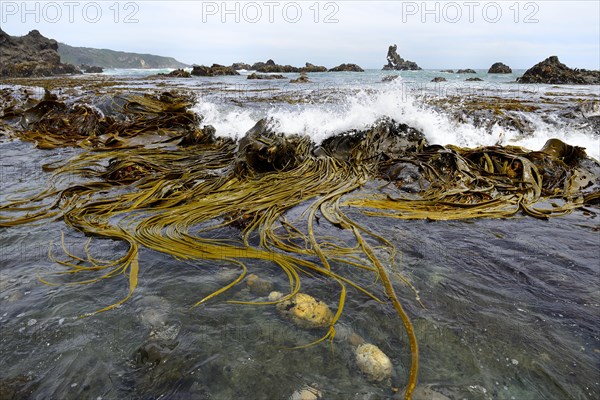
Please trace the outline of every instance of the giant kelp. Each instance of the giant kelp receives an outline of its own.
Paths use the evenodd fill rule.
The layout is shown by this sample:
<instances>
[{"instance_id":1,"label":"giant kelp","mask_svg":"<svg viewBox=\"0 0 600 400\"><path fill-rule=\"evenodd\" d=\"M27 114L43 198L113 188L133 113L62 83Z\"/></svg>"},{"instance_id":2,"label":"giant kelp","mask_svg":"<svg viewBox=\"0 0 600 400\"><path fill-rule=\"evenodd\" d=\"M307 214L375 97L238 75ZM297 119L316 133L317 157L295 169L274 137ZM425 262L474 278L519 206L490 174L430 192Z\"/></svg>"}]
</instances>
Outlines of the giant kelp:
<instances>
[{"instance_id":1,"label":"giant kelp","mask_svg":"<svg viewBox=\"0 0 600 400\"><path fill-rule=\"evenodd\" d=\"M395 269L396 249L392 243L359 223L348 210L357 210L368 216L408 219L460 219L484 217L511 217L521 212L540 219L563 214L599 199L598 163L586 158L582 149L552 140L538 153L515 147L485 147L474 149L428 145L421 131L389 119L378 120L370 129L349 132L327 139L317 147L308 137L280 134L270 120L261 120L238 142L216 138L212 126L200 127L201 119L187 110L192 101L187 95L167 94L120 95L95 99L93 105L47 99L21 111L21 126L12 126L14 136L35 141L39 147L80 146L87 150L60 165L48 165L49 186L39 194L0 205L0 228L60 217L67 226L90 236L83 258L63 248L64 254L50 256L66 269L40 278L47 283L87 284L126 274L129 279L128 293L120 300L93 313L109 310L131 298L138 283L140 245L182 259L216 260L239 269L239 275L225 286L190 305L195 308L234 287L246 277L247 259L278 266L289 282L289 293L277 301L285 301L299 292L304 276L318 274L338 285L338 306L328 332L316 342L332 339L350 289L384 304L389 303L401 318L409 338L412 362L404 397L410 398L416 383L418 368L418 347L413 328L388 276ZM118 239L129 246L117 260L95 259L90 248L92 237ZM319 226L326 225L351 233L343 240L320 235ZM366 287L355 280L355 270L372 276L382 287ZM239 238L219 239L212 234L225 227L239 229ZM287 212L295 207L304 207L301 217L291 220ZM381 190L361 190L368 182L380 182ZM66 176L78 176L78 183L69 183ZM405 281L420 302L412 283ZM273 300L252 304L274 304ZM11 109L11 118L20 113Z\"/></svg>"}]
</instances>

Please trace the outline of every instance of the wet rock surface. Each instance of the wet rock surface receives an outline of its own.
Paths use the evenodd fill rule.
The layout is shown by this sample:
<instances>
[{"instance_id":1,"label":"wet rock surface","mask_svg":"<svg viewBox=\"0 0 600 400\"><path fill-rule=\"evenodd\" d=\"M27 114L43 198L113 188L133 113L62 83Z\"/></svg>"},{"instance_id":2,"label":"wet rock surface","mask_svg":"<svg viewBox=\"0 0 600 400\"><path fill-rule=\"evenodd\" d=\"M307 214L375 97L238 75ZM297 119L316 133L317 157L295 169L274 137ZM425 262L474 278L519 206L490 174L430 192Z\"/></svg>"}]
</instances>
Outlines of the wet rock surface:
<instances>
[{"instance_id":1,"label":"wet rock surface","mask_svg":"<svg viewBox=\"0 0 600 400\"><path fill-rule=\"evenodd\" d=\"M30 31L27 35L20 37L10 36L0 28L0 77L31 77L48 76L70 74L81 74L80 70L74 65L61 63L60 55L58 53L58 44L55 40L47 38L41 35L39 31L35 30Z\"/></svg>"},{"instance_id":2,"label":"wet rock surface","mask_svg":"<svg viewBox=\"0 0 600 400\"><path fill-rule=\"evenodd\" d=\"M558 84L600 84L600 71L593 71L582 69L572 69L560 62L557 56L551 56L526 71L523 76L516 80L520 83L535 83Z\"/></svg>"},{"instance_id":3,"label":"wet rock surface","mask_svg":"<svg viewBox=\"0 0 600 400\"><path fill-rule=\"evenodd\" d=\"M432 79L431 82L445 82L447 81L446 78L442 77L436 77Z\"/></svg>"},{"instance_id":4,"label":"wet rock surface","mask_svg":"<svg viewBox=\"0 0 600 400\"><path fill-rule=\"evenodd\" d=\"M476 74L477 72L475 70L471 69L460 69L455 72L458 74L468 74L466 73L472 74Z\"/></svg>"}]
</instances>

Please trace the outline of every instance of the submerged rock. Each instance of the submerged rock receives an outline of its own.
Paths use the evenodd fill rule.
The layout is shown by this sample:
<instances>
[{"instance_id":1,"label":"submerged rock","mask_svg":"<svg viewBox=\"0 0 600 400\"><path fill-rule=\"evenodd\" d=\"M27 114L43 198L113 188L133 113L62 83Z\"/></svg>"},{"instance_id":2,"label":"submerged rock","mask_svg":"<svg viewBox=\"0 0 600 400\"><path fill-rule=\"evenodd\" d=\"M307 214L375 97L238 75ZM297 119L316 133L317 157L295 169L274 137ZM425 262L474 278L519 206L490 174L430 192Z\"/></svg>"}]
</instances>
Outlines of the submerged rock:
<instances>
[{"instance_id":1,"label":"submerged rock","mask_svg":"<svg viewBox=\"0 0 600 400\"><path fill-rule=\"evenodd\" d=\"M305 387L294 392L289 398L289 400L318 400L322 398L322 393L318 389L308 386Z\"/></svg>"},{"instance_id":2,"label":"submerged rock","mask_svg":"<svg viewBox=\"0 0 600 400\"><path fill-rule=\"evenodd\" d=\"M364 72L364 71L361 67L356 64L346 64L344 63L333 68L329 69L329 72L339 72L343 71L358 72Z\"/></svg>"},{"instance_id":3,"label":"submerged rock","mask_svg":"<svg viewBox=\"0 0 600 400\"><path fill-rule=\"evenodd\" d=\"M496 62L489 68L488 73L501 74L508 74L512 73L512 69L508 66L504 64L501 62Z\"/></svg>"},{"instance_id":4,"label":"submerged rock","mask_svg":"<svg viewBox=\"0 0 600 400\"><path fill-rule=\"evenodd\" d=\"M441 72L450 73L454 73L454 70L450 69L445 69L440 71Z\"/></svg>"},{"instance_id":5,"label":"submerged rock","mask_svg":"<svg viewBox=\"0 0 600 400\"><path fill-rule=\"evenodd\" d=\"M460 69L455 73L460 74L465 74L467 73L474 74L478 73L475 70L471 69Z\"/></svg>"},{"instance_id":6,"label":"submerged rock","mask_svg":"<svg viewBox=\"0 0 600 400\"><path fill-rule=\"evenodd\" d=\"M447 81L446 78L442 77L436 77L432 79L431 82L443 82Z\"/></svg>"},{"instance_id":7,"label":"submerged rock","mask_svg":"<svg viewBox=\"0 0 600 400\"><path fill-rule=\"evenodd\" d=\"M298 293L290 299L277 304L277 309L285 316L290 319L299 326L305 328L321 328L328 327L333 321L334 315L328 306L324 303L307 294L302 293Z\"/></svg>"},{"instance_id":8,"label":"submerged rock","mask_svg":"<svg viewBox=\"0 0 600 400\"><path fill-rule=\"evenodd\" d=\"M390 82L398 78L400 76L398 75L387 75L382 78L382 82Z\"/></svg>"},{"instance_id":9,"label":"submerged rock","mask_svg":"<svg viewBox=\"0 0 600 400\"><path fill-rule=\"evenodd\" d=\"M274 286L273 282L266 279L262 278L255 274L250 274L246 279L247 285L251 293L256 295L263 296L268 294L272 292Z\"/></svg>"},{"instance_id":10,"label":"submerged rock","mask_svg":"<svg viewBox=\"0 0 600 400\"><path fill-rule=\"evenodd\" d=\"M139 366L150 365L154 366L163 362L177 345L177 343L173 341L156 340L152 340L145 343L137 349L133 357L135 364Z\"/></svg>"},{"instance_id":11,"label":"submerged rock","mask_svg":"<svg viewBox=\"0 0 600 400\"><path fill-rule=\"evenodd\" d=\"M389 62L383 68L383 70L422 70L415 62L411 61L405 60L398 55L397 50L397 45L394 45L388 47L387 61Z\"/></svg>"},{"instance_id":12,"label":"submerged rock","mask_svg":"<svg viewBox=\"0 0 600 400\"><path fill-rule=\"evenodd\" d=\"M71 74L80 74L81 72L76 66L62 63L58 51L58 44L55 40L46 38L37 30L30 31L27 35L19 37L10 36L0 28L0 77L34 77L58 75Z\"/></svg>"},{"instance_id":13,"label":"submerged rock","mask_svg":"<svg viewBox=\"0 0 600 400\"><path fill-rule=\"evenodd\" d=\"M483 79L476 77L470 77L472 78L468 78L464 81L473 81L478 82L483 81Z\"/></svg>"},{"instance_id":14,"label":"submerged rock","mask_svg":"<svg viewBox=\"0 0 600 400\"><path fill-rule=\"evenodd\" d=\"M308 76L303 73L297 78L289 81L291 82L289 83L308 83L310 82L308 78Z\"/></svg>"},{"instance_id":15,"label":"submerged rock","mask_svg":"<svg viewBox=\"0 0 600 400\"><path fill-rule=\"evenodd\" d=\"M523 76L516 80L520 83L534 83L557 84L600 84L600 71L590 71L583 69L572 69L560 62L557 56L551 56L526 71Z\"/></svg>"},{"instance_id":16,"label":"submerged rock","mask_svg":"<svg viewBox=\"0 0 600 400\"><path fill-rule=\"evenodd\" d=\"M234 69L230 67L217 64L214 64L210 67L202 65L198 66L193 66L193 70L191 71L191 75L198 76L213 76L236 75L240 74Z\"/></svg>"},{"instance_id":17,"label":"submerged rock","mask_svg":"<svg viewBox=\"0 0 600 400\"><path fill-rule=\"evenodd\" d=\"M372 344L366 343L358 346L355 352L357 366L367 377L371 381L378 382L385 381L391 378L393 367L391 361L387 355L376 346Z\"/></svg>"}]
</instances>

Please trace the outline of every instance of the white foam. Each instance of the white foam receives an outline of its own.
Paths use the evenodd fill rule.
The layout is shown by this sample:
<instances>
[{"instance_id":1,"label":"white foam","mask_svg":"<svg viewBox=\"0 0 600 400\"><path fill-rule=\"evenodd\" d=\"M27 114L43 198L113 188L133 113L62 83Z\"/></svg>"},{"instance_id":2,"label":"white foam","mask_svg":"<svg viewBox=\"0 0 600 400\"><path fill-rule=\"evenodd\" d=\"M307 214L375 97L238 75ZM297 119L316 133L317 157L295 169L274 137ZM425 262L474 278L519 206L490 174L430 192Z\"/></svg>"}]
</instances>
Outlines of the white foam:
<instances>
[{"instance_id":1,"label":"white foam","mask_svg":"<svg viewBox=\"0 0 600 400\"><path fill-rule=\"evenodd\" d=\"M400 79L396 79L381 90L349 94L341 104L302 104L293 109L269 106L252 111L223 104L217 104L201 99L193 109L204 117L204 124L211 124L217 129L217 135L239 138L261 118L270 116L274 120L278 131L288 134L308 134L316 144L333 135L353 129L364 129L379 118L387 116L421 130L431 144L451 144L467 147L502 145L516 145L538 151L549 138L558 138L569 144L584 147L589 156L600 159L600 138L593 135L588 131L579 131L546 122L536 115L524 114L534 128L533 134L526 134L498 126L493 126L487 129L467 123L457 122L447 115L422 106L415 99L410 93L406 93Z\"/></svg>"}]
</instances>

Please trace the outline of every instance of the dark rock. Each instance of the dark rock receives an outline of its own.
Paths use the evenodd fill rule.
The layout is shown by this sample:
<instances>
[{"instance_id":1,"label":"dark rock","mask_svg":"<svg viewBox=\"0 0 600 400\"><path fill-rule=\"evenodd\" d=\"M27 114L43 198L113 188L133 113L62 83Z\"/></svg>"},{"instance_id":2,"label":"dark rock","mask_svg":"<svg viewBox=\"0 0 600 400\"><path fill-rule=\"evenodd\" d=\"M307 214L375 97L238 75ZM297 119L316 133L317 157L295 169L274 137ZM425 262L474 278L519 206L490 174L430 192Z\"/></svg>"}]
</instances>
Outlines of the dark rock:
<instances>
[{"instance_id":1,"label":"dark rock","mask_svg":"<svg viewBox=\"0 0 600 400\"><path fill-rule=\"evenodd\" d=\"M236 62L238 63L234 63L229 67L235 70L248 70L252 69L252 66L249 64L241 62Z\"/></svg>"},{"instance_id":2,"label":"dark rock","mask_svg":"<svg viewBox=\"0 0 600 400\"><path fill-rule=\"evenodd\" d=\"M398 78L400 76L398 75L387 75L382 78L382 82L389 82L394 80Z\"/></svg>"},{"instance_id":3,"label":"dark rock","mask_svg":"<svg viewBox=\"0 0 600 400\"><path fill-rule=\"evenodd\" d=\"M267 80L278 79L286 79L286 77L282 75L269 75L252 73L246 78L249 79Z\"/></svg>"},{"instance_id":4,"label":"dark rock","mask_svg":"<svg viewBox=\"0 0 600 400\"><path fill-rule=\"evenodd\" d=\"M152 340L145 343L138 349L134 355L134 362L139 366L150 365L154 366L164 362L166 358L177 345L177 343L173 341L157 340Z\"/></svg>"},{"instance_id":5,"label":"dark rock","mask_svg":"<svg viewBox=\"0 0 600 400\"><path fill-rule=\"evenodd\" d=\"M252 65L251 69L258 72L267 73L289 73L300 72L299 68L288 65L277 65L274 61L270 59L266 63L258 62Z\"/></svg>"},{"instance_id":6,"label":"dark rock","mask_svg":"<svg viewBox=\"0 0 600 400\"><path fill-rule=\"evenodd\" d=\"M322 155L331 156L343 161L358 162L362 160L378 158L382 160L392 159L407 153L416 151L418 147L426 144L426 139L422 132L403 123L399 123L390 118L382 118L374 123L372 127L361 131L351 131L325 139L319 148L315 149L315 155Z\"/></svg>"},{"instance_id":7,"label":"dark rock","mask_svg":"<svg viewBox=\"0 0 600 400\"><path fill-rule=\"evenodd\" d=\"M308 83L310 82L308 78L305 74L301 74L297 79L290 80L290 83Z\"/></svg>"},{"instance_id":8,"label":"dark rock","mask_svg":"<svg viewBox=\"0 0 600 400\"><path fill-rule=\"evenodd\" d=\"M471 69L460 69L455 73L460 74L465 74L467 73L474 74L478 73L475 70Z\"/></svg>"},{"instance_id":9,"label":"dark rock","mask_svg":"<svg viewBox=\"0 0 600 400\"><path fill-rule=\"evenodd\" d=\"M28 77L47 76L69 74L80 74L81 72L75 65L61 63L60 56L57 51L58 47L58 43L53 39L49 39L41 35L39 31L35 30L30 31L27 35L20 37L14 37L9 35L0 29L0 77Z\"/></svg>"},{"instance_id":10,"label":"dark rock","mask_svg":"<svg viewBox=\"0 0 600 400\"><path fill-rule=\"evenodd\" d=\"M266 119L261 119L238 142L238 149L235 169L236 173L241 175L277 171L283 171L291 169L297 166L309 155L310 143L310 138L306 136L298 136L294 135L286 136L274 132L271 127L271 121Z\"/></svg>"},{"instance_id":11,"label":"dark rock","mask_svg":"<svg viewBox=\"0 0 600 400\"><path fill-rule=\"evenodd\" d=\"M216 136L215 138L216 129L211 125L206 125L201 129L197 129L189 133L180 141L179 146L188 146L198 144L211 144L216 142Z\"/></svg>"},{"instance_id":12,"label":"dark rock","mask_svg":"<svg viewBox=\"0 0 600 400\"><path fill-rule=\"evenodd\" d=\"M600 84L600 71L590 71L583 69L572 69L561 63L557 56L552 56L537 64L525 72L523 76L516 80L520 83L535 83L558 84Z\"/></svg>"},{"instance_id":13,"label":"dark rock","mask_svg":"<svg viewBox=\"0 0 600 400\"><path fill-rule=\"evenodd\" d=\"M236 75L240 74L234 69L230 67L217 64L213 64L211 67L203 66L205 65L198 66L194 66L191 75L198 76L213 76Z\"/></svg>"},{"instance_id":14,"label":"dark rock","mask_svg":"<svg viewBox=\"0 0 600 400\"><path fill-rule=\"evenodd\" d=\"M512 69L508 66L500 62L497 62L492 65L488 71L488 73L503 74L507 74L512 73Z\"/></svg>"},{"instance_id":15,"label":"dark rock","mask_svg":"<svg viewBox=\"0 0 600 400\"><path fill-rule=\"evenodd\" d=\"M450 69L443 69L445 70L441 70L440 72L453 73L454 73L454 70Z\"/></svg>"},{"instance_id":16,"label":"dark rock","mask_svg":"<svg viewBox=\"0 0 600 400\"><path fill-rule=\"evenodd\" d=\"M345 63L328 70L331 72L349 71L352 72L364 72L364 71L361 67L356 64L345 64Z\"/></svg>"},{"instance_id":17,"label":"dark rock","mask_svg":"<svg viewBox=\"0 0 600 400\"><path fill-rule=\"evenodd\" d=\"M307 62L305 65L305 67L300 68L300 72L312 72L310 73L317 72L327 72L327 68L323 66L316 66L312 64Z\"/></svg>"},{"instance_id":18,"label":"dark rock","mask_svg":"<svg viewBox=\"0 0 600 400\"><path fill-rule=\"evenodd\" d=\"M191 77L191 73L182 69L176 69L166 74L166 75L170 77L176 77L187 78Z\"/></svg>"},{"instance_id":19,"label":"dark rock","mask_svg":"<svg viewBox=\"0 0 600 400\"><path fill-rule=\"evenodd\" d=\"M442 77L436 77L432 79L431 82L443 82L447 81L446 78Z\"/></svg>"},{"instance_id":20,"label":"dark rock","mask_svg":"<svg viewBox=\"0 0 600 400\"><path fill-rule=\"evenodd\" d=\"M388 64L383 67L383 70L421 70L421 68L414 62L402 59L397 52L397 45L389 46L387 57Z\"/></svg>"},{"instance_id":21,"label":"dark rock","mask_svg":"<svg viewBox=\"0 0 600 400\"><path fill-rule=\"evenodd\" d=\"M98 66L93 66L82 64L79 67L81 71L82 71L85 73L101 73L103 72L103 68Z\"/></svg>"},{"instance_id":22,"label":"dark rock","mask_svg":"<svg viewBox=\"0 0 600 400\"><path fill-rule=\"evenodd\" d=\"M185 78L190 78L191 76L190 72L188 72L182 69L176 69L166 74L160 73L157 75L162 76L170 77Z\"/></svg>"},{"instance_id":23,"label":"dark rock","mask_svg":"<svg viewBox=\"0 0 600 400\"><path fill-rule=\"evenodd\" d=\"M483 81L483 79L476 77L470 77L472 78L468 78L464 81Z\"/></svg>"}]
</instances>

